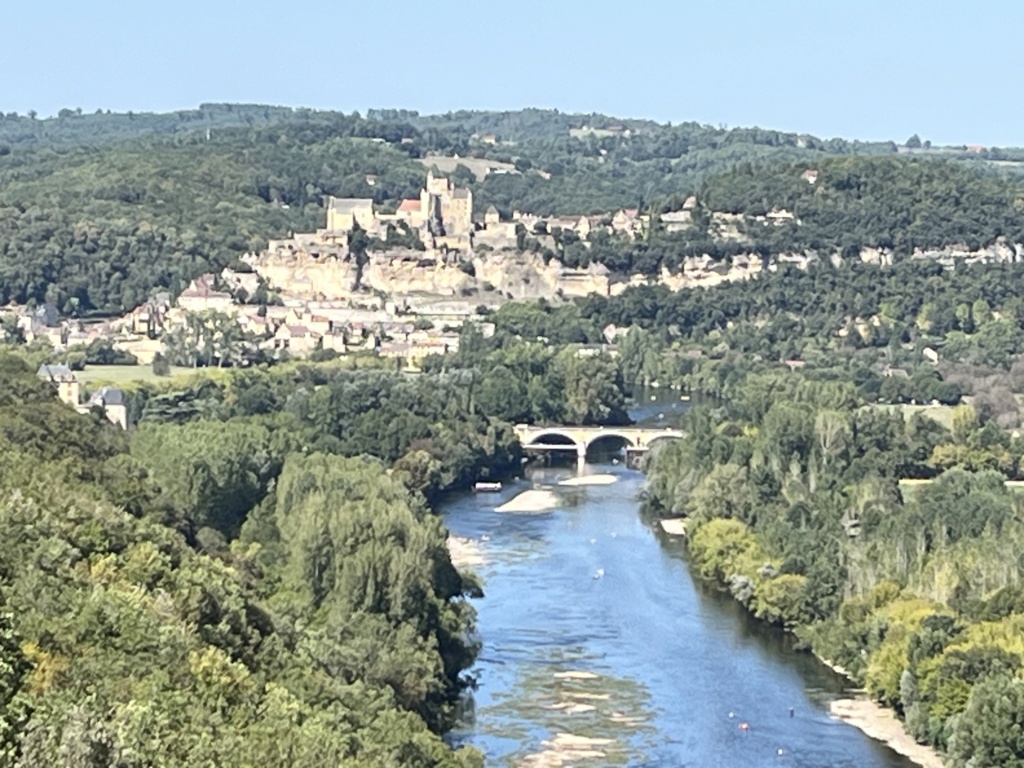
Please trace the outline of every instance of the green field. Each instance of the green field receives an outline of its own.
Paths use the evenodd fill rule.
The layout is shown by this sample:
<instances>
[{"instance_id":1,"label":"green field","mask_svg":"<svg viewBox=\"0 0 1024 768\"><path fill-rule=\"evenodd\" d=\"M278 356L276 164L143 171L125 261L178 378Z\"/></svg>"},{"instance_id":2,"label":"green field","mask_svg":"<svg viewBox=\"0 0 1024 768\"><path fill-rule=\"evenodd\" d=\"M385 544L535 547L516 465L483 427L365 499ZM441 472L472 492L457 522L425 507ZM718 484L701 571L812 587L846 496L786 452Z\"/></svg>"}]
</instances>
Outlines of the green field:
<instances>
[{"instance_id":1,"label":"green field","mask_svg":"<svg viewBox=\"0 0 1024 768\"><path fill-rule=\"evenodd\" d=\"M895 405L879 404L871 407L891 412L898 412L902 414L905 420L909 420L914 414L919 413L932 419L948 429L952 430L952 417L956 406L942 405L923 405L901 404Z\"/></svg>"},{"instance_id":2,"label":"green field","mask_svg":"<svg viewBox=\"0 0 1024 768\"><path fill-rule=\"evenodd\" d=\"M101 365L89 365L82 371L76 372L76 376L82 384L91 386L96 385L121 385L138 381L153 382L167 381L171 378L194 373L195 369L184 367L171 367L171 377L161 377L154 374L151 366Z\"/></svg>"},{"instance_id":3,"label":"green field","mask_svg":"<svg viewBox=\"0 0 1024 768\"><path fill-rule=\"evenodd\" d=\"M914 479L905 478L898 481L899 485L904 497L908 502L921 487L934 483L934 479ZM1005 487L1012 493L1024 493L1024 481L1014 480L1008 480L1004 482Z\"/></svg>"}]
</instances>

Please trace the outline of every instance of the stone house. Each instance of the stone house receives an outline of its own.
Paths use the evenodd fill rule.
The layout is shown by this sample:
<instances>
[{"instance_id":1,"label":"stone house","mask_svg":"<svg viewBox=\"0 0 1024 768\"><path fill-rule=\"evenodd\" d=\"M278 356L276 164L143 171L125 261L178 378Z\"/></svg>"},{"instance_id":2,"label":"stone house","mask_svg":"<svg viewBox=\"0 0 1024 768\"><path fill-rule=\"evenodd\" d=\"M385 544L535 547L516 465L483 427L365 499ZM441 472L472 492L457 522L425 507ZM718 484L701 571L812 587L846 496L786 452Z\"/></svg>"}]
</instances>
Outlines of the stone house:
<instances>
[{"instance_id":1,"label":"stone house","mask_svg":"<svg viewBox=\"0 0 1024 768\"><path fill-rule=\"evenodd\" d=\"M313 333L317 335L322 336L329 334L332 329L332 322L328 317L316 314L312 314L305 318L303 324Z\"/></svg>"},{"instance_id":2,"label":"stone house","mask_svg":"<svg viewBox=\"0 0 1024 768\"><path fill-rule=\"evenodd\" d=\"M215 276L211 274L205 274L192 281L188 287L178 297L177 304L179 308L188 312L198 312L210 310L231 313L234 309L234 301L231 294L214 289Z\"/></svg>"},{"instance_id":3,"label":"stone house","mask_svg":"<svg viewBox=\"0 0 1024 768\"><path fill-rule=\"evenodd\" d=\"M37 371L39 378L48 381L57 389L58 397L62 402L74 408L78 413L85 414L97 407L101 409L108 420L127 430L127 409L123 391L113 387L104 387L93 394L87 403L80 403L80 385L73 371L67 366L62 364L52 365L43 364Z\"/></svg>"},{"instance_id":4,"label":"stone house","mask_svg":"<svg viewBox=\"0 0 1024 768\"><path fill-rule=\"evenodd\" d=\"M88 403L81 407L80 410L87 411L97 407L101 409L108 420L124 429L127 429L127 408L123 391L114 387L105 386L93 394Z\"/></svg>"},{"instance_id":5,"label":"stone house","mask_svg":"<svg viewBox=\"0 0 1024 768\"><path fill-rule=\"evenodd\" d=\"M643 230L643 225L638 209L621 209L613 215L611 221L612 230L617 233L623 233L632 236L636 236L642 234Z\"/></svg>"},{"instance_id":6,"label":"stone house","mask_svg":"<svg viewBox=\"0 0 1024 768\"><path fill-rule=\"evenodd\" d=\"M669 212L660 215L660 220L664 226L666 232L671 233L681 231L689 227L692 220L692 210L684 210Z\"/></svg>"},{"instance_id":7,"label":"stone house","mask_svg":"<svg viewBox=\"0 0 1024 768\"><path fill-rule=\"evenodd\" d=\"M293 354L300 355L307 354L316 349L319 339L306 325L284 324L277 329L273 339L273 345L275 349L286 350Z\"/></svg>"},{"instance_id":8,"label":"stone house","mask_svg":"<svg viewBox=\"0 0 1024 768\"><path fill-rule=\"evenodd\" d=\"M358 224L363 230L370 230L375 228L375 216L372 199L344 198L337 198L331 195L328 200L327 211L327 231L346 232L351 231Z\"/></svg>"},{"instance_id":9,"label":"stone house","mask_svg":"<svg viewBox=\"0 0 1024 768\"><path fill-rule=\"evenodd\" d=\"M38 369L37 376L42 379L49 381L55 388L61 401L73 407L78 407L80 398L80 385L73 371L66 365L61 364L51 365L42 364Z\"/></svg>"},{"instance_id":10,"label":"stone house","mask_svg":"<svg viewBox=\"0 0 1024 768\"><path fill-rule=\"evenodd\" d=\"M403 199L398 207L395 215L397 220L405 223L410 230L417 230L426 224L426 216L421 199Z\"/></svg>"}]
</instances>

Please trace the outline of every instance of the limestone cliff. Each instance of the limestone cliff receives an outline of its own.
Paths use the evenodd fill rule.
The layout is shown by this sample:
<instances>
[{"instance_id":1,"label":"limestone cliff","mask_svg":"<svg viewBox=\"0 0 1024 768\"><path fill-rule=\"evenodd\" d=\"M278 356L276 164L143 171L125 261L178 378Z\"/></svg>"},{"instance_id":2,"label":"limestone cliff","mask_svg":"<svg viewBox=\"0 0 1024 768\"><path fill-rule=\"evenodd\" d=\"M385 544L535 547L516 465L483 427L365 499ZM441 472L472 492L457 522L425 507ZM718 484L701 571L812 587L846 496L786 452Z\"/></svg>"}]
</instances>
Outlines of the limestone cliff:
<instances>
[{"instance_id":1,"label":"limestone cliff","mask_svg":"<svg viewBox=\"0 0 1024 768\"><path fill-rule=\"evenodd\" d=\"M393 296L424 294L436 296L454 296L494 292L519 300L544 298L584 296L593 293L608 295L610 282L607 270L598 264L584 269L568 269L555 259L548 262L536 254L508 251L477 254L470 259L432 252L396 249L384 252L371 252L358 280L360 288ZM316 255L304 252L276 252L246 257L249 264L275 289L295 297L307 299L345 300L355 296L358 271L355 259L347 254Z\"/></svg>"},{"instance_id":2,"label":"limestone cliff","mask_svg":"<svg viewBox=\"0 0 1024 768\"><path fill-rule=\"evenodd\" d=\"M568 298L597 294L602 296L617 295L633 284L662 284L674 291L686 288L707 287L750 278L787 264L803 268L823 257L837 264L843 261L839 254L785 253L766 259L756 254L740 254L726 261L715 261L708 255L685 258L678 272L665 269L654 279L642 275L612 276L604 266L593 264L585 269L569 269L553 258L547 262L540 255L512 250L492 251L470 255L394 248L387 251L371 251L358 282L364 292L368 290L389 296L426 295L448 297L488 296L497 299L526 300ZM342 249L327 253L279 248L246 258L255 270L277 290L297 298L342 301L355 297L358 272L356 260ZM935 259L948 266L958 261L989 262L1017 261L1024 258L1024 245L998 242L984 249L972 250L964 246L915 251L911 259ZM890 265L895 255L888 249L862 249L858 258L867 264Z\"/></svg>"}]
</instances>

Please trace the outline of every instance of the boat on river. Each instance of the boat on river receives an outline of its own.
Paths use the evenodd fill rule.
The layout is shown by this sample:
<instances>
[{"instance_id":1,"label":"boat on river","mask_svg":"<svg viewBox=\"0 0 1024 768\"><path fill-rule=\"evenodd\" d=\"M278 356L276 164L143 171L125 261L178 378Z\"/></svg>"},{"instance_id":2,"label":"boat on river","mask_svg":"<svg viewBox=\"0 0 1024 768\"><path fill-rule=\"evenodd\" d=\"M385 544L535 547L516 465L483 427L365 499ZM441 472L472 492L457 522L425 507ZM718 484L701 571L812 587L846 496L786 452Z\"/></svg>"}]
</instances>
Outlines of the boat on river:
<instances>
[{"instance_id":1,"label":"boat on river","mask_svg":"<svg viewBox=\"0 0 1024 768\"><path fill-rule=\"evenodd\" d=\"M500 492L502 489L502 483L498 482L485 482L481 481L474 484L474 492Z\"/></svg>"}]
</instances>

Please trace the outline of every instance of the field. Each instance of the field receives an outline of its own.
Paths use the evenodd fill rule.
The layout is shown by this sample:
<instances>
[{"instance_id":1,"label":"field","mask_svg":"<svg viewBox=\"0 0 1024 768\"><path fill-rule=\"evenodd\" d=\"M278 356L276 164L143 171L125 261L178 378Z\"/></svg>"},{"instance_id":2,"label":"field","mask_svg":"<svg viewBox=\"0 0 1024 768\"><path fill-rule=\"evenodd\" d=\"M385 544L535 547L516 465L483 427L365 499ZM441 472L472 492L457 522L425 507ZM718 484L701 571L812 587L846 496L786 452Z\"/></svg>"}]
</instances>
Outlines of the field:
<instances>
[{"instance_id":1,"label":"field","mask_svg":"<svg viewBox=\"0 0 1024 768\"><path fill-rule=\"evenodd\" d=\"M922 487L933 483L935 479L914 479L904 478L899 481L899 486L903 495L905 500L910 501L915 493ZM1024 481L1007 480L1004 484L1009 491L1013 493L1024 493Z\"/></svg>"},{"instance_id":2,"label":"field","mask_svg":"<svg viewBox=\"0 0 1024 768\"><path fill-rule=\"evenodd\" d=\"M900 405L876 405L872 407L891 412L900 412L907 421L915 414L919 413L932 419L948 429L952 430L952 416L956 406L940 405L920 405L902 404Z\"/></svg>"},{"instance_id":3,"label":"field","mask_svg":"<svg viewBox=\"0 0 1024 768\"><path fill-rule=\"evenodd\" d=\"M443 156L429 156L420 160L426 167L435 166L443 173L452 173L459 164L468 168L480 180L490 172L494 170L501 170L512 173L517 173L514 165L493 160L473 158L459 158Z\"/></svg>"},{"instance_id":4,"label":"field","mask_svg":"<svg viewBox=\"0 0 1024 768\"><path fill-rule=\"evenodd\" d=\"M77 378L82 384L91 386L98 385L122 385L133 382L154 382L167 381L171 378L194 373L194 369L186 367L172 367L170 377L159 377L154 374L151 366L91 365L84 370L75 373Z\"/></svg>"}]
</instances>

